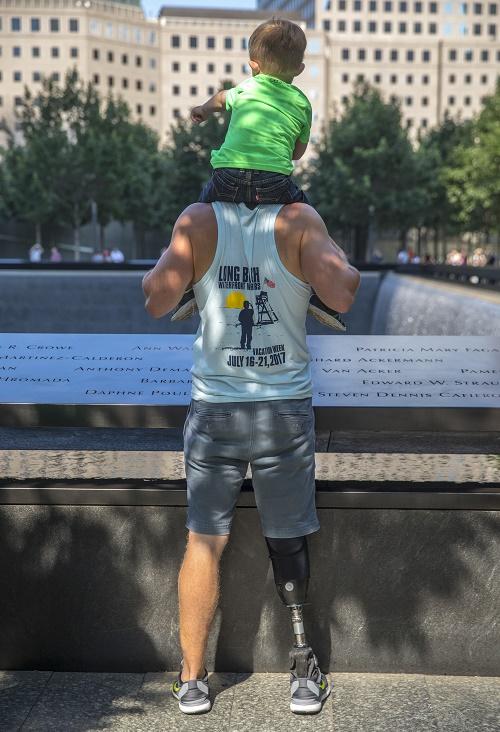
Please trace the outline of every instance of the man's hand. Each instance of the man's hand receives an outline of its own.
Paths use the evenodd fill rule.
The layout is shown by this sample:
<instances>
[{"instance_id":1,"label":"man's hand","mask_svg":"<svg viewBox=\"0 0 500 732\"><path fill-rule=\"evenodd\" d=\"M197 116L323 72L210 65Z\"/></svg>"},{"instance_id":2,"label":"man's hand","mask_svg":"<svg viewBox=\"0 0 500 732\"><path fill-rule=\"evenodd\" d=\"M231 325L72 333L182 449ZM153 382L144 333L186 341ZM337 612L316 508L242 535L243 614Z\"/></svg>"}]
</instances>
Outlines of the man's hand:
<instances>
[{"instance_id":1,"label":"man's hand","mask_svg":"<svg viewBox=\"0 0 500 732\"><path fill-rule=\"evenodd\" d=\"M209 112L206 110L205 105L200 105L193 108L192 109L190 114L190 118L193 124L199 124L207 120L209 116Z\"/></svg>"}]
</instances>

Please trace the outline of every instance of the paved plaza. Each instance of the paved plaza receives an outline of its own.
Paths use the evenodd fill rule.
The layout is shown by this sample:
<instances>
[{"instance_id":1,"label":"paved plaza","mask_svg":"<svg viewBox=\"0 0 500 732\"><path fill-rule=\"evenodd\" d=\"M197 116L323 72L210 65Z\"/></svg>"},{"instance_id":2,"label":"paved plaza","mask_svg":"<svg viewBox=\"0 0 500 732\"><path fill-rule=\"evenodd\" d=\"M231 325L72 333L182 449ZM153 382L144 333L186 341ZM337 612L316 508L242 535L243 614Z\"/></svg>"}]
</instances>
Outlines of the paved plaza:
<instances>
[{"instance_id":1,"label":"paved plaza","mask_svg":"<svg viewBox=\"0 0 500 732\"><path fill-rule=\"evenodd\" d=\"M0 675L0 732L30 731L45 732L92 732L96 730L121 730L135 732L181 732L195 730L222 732L292 732L299 730L342 732L496 732L500 729L500 678L378 674L335 674L334 692L319 715L299 718L288 710L288 674L244 674L216 673L211 675L212 712L192 718L182 715L168 690L176 675L172 673L78 673L31 671L2 671Z\"/></svg>"}]
</instances>

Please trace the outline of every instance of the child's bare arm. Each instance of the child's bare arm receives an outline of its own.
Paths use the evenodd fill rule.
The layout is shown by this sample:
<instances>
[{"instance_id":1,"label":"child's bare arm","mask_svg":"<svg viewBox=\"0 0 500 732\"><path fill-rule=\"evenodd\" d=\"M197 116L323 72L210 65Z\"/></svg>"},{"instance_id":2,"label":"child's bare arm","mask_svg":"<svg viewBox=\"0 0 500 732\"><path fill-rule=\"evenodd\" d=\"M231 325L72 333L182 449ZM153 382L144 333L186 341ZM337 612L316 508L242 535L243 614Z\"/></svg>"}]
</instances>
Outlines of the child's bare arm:
<instances>
[{"instance_id":1,"label":"child's bare arm","mask_svg":"<svg viewBox=\"0 0 500 732\"><path fill-rule=\"evenodd\" d=\"M199 124L202 122L207 120L209 116L215 112L219 112L224 110L226 105L226 90L222 90L218 92L206 102L203 105L197 106L192 109L190 114L191 120L194 124Z\"/></svg>"},{"instance_id":2,"label":"child's bare arm","mask_svg":"<svg viewBox=\"0 0 500 732\"><path fill-rule=\"evenodd\" d=\"M297 140L295 144L295 147L292 155L292 159L295 160L301 159L307 149L308 143L304 143L299 140Z\"/></svg>"}]
</instances>

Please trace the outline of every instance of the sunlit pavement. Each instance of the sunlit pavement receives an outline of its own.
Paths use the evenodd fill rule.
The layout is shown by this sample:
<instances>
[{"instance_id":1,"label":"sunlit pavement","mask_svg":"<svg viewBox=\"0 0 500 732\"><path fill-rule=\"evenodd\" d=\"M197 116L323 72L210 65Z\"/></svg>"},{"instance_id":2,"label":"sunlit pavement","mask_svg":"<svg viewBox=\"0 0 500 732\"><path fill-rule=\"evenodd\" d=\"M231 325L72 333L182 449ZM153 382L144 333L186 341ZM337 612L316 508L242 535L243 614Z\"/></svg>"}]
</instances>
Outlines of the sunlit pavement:
<instances>
[{"instance_id":1,"label":"sunlit pavement","mask_svg":"<svg viewBox=\"0 0 500 732\"><path fill-rule=\"evenodd\" d=\"M288 710L288 674L244 674L216 673L209 676L213 706L211 713L190 717L182 714L170 693L170 685L177 675L173 673L77 673L41 671L2 671L0 675L0 731L7 732L17 730L56 731L130 730L142 732L196 730L223 732L286 732L296 730L329 730L335 732L497 732L500 728L500 678L387 674L330 674L334 682L334 691L318 715L299 717Z\"/></svg>"}]
</instances>

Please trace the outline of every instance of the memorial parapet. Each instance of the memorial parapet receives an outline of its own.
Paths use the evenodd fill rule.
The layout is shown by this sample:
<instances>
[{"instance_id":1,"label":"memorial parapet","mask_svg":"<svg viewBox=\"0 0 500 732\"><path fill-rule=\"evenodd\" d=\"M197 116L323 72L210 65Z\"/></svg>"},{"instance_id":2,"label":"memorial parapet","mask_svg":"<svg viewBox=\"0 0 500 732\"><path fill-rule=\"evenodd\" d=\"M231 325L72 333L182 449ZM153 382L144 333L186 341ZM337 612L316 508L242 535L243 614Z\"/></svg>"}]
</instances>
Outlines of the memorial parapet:
<instances>
[{"instance_id":1,"label":"memorial parapet","mask_svg":"<svg viewBox=\"0 0 500 732\"><path fill-rule=\"evenodd\" d=\"M491 337L395 336L347 336L340 338L309 336L317 426L321 429L341 429L404 430L418 429L499 431L500 427L500 338ZM170 427L182 424L191 393L191 350L194 337L190 335L66 334L18 334L0 334L0 424L14 426L61 425L87 426ZM239 356L239 369L249 364L271 369L275 355L266 348L253 348Z\"/></svg>"}]
</instances>

